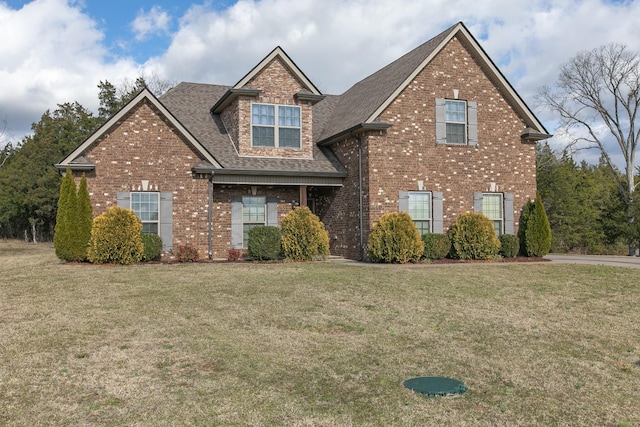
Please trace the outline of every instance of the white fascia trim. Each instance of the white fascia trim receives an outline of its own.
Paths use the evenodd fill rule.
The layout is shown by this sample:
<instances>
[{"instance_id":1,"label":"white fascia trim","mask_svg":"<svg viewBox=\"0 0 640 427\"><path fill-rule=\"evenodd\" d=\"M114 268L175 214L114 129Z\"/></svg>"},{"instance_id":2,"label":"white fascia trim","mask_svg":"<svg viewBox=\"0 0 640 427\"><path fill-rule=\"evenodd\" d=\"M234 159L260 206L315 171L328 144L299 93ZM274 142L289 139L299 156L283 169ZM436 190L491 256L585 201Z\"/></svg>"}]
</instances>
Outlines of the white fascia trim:
<instances>
[{"instance_id":1,"label":"white fascia trim","mask_svg":"<svg viewBox=\"0 0 640 427\"><path fill-rule=\"evenodd\" d=\"M322 95L318 89L315 86L304 74L280 47L278 46L233 87L237 89L244 87L252 79L264 69L271 61L278 56L303 84L315 95Z\"/></svg>"},{"instance_id":2,"label":"white fascia trim","mask_svg":"<svg viewBox=\"0 0 640 427\"><path fill-rule=\"evenodd\" d=\"M538 131L545 134L547 133L544 127L538 120L521 98L503 76L501 72L496 68L493 62L485 53L474 38L460 22L449 34L443 41L411 74L374 112L364 123L370 123L376 120L383 112L400 94L413 80L455 36L462 35L465 39L473 48L477 54L492 73L499 83L509 94L527 116L531 123L535 125Z\"/></svg>"},{"instance_id":3,"label":"white fascia trim","mask_svg":"<svg viewBox=\"0 0 640 427\"><path fill-rule=\"evenodd\" d=\"M223 168L215 159L166 108L149 90L145 88L131 101L128 104L115 114L88 138L59 163L61 165L66 166L71 164L71 161L84 152L89 147L103 136L105 131L115 125L127 114L141 102L145 99L149 100L170 122L198 151L207 161L217 168Z\"/></svg>"}]
</instances>

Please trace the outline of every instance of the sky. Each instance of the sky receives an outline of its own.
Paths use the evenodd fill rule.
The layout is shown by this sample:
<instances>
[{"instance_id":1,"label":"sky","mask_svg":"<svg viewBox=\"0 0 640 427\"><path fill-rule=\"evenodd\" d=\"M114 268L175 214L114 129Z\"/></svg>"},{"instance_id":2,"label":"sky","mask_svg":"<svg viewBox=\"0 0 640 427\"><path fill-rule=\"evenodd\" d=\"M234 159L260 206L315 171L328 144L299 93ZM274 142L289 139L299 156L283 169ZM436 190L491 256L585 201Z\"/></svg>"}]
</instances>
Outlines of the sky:
<instances>
[{"instance_id":1,"label":"sky","mask_svg":"<svg viewBox=\"0 0 640 427\"><path fill-rule=\"evenodd\" d=\"M521 96L552 134L557 122L552 115L536 107L535 94L539 87L556 83L560 66L579 52L613 42L624 43L633 51L640 51L640 0L286 0L211 0L191 3L175 0L0 0L0 142L20 141L46 110L53 111L58 104L76 101L92 111L98 112L98 82L107 80L117 86L143 75L177 83L182 81L234 85L274 48L279 45L324 94L340 94L355 83L459 21L464 23ZM555 144L563 143L557 136Z\"/></svg>"}]
</instances>

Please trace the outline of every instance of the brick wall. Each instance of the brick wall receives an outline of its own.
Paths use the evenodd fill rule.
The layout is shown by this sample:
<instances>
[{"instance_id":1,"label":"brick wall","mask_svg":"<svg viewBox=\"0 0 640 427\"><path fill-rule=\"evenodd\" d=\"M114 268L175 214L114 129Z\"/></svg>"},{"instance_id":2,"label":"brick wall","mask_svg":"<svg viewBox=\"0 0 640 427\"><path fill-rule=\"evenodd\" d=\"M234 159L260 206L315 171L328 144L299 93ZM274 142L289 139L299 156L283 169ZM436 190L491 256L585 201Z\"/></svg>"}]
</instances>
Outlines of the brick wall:
<instances>
[{"instance_id":1,"label":"brick wall","mask_svg":"<svg viewBox=\"0 0 640 427\"><path fill-rule=\"evenodd\" d=\"M365 247L370 229L383 213L398 211L398 191L419 191L418 181L422 181L424 191L442 191L444 199L444 226L446 231L461 212L473 211L473 192L490 191L493 182L498 192L514 193L514 216L517 230L520 212L526 201L535 198L536 190L535 163L535 146L521 142L520 134L525 127L524 122L507 103L496 86L486 77L478 64L458 40L454 39L433 60L400 94L377 119L393 125L385 132L372 133L363 137L363 182L365 205ZM357 166L354 141L348 140L334 144L333 149L349 171L344 187L338 190L324 220L332 234L340 238L332 245L332 253L352 258L356 257L357 211ZM458 99L478 102L478 146L437 145L435 131L435 98L454 98L453 89L459 90Z\"/></svg>"},{"instance_id":2,"label":"brick wall","mask_svg":"<svg viewBox=\"0 0 640 427\"><path fill-rule=\"evenodd\" d=\"M191 168L199 159L198 155L150 105L143 103L134 109L83 154L96 165L95 171L87 173L87 182L95 217L117 203L117 193L141 190L142 180L149 180L149 191L168 192L173 193L173 246L175 251L179 245L188 244L195 246L202 258L208 257L208 175L192 175ZM226 258L231 242L230 196L251 194L250 186L214 186L212 229L213 258ZM298 198L298 187L258 187L258 195L279 197L278 215L283 216L291 210L291 201ZM76 173L78 184L81 175Z\"/></svg>"},{"instance_id":3,"label":"brick wall","mask_svg":"<svg viewBox=\"0 0 640 427\"><path fill-rule=\"evenodd\" d=\"M291 158L312 158L313 154L312 125L312 106L310 102L297 100L294 95L302 90L303 86L289 71L280 59L276 58L267 65L261 72L248 82L247 87L262 90L257 98L242 96L235 100L222 114L222 118L235 144L239 154L243 156L278 157ZM260 103L301 106L301 145L300 149L290 148L251 147L251 106L253 102Z\"/></svg>"}]
</instances>

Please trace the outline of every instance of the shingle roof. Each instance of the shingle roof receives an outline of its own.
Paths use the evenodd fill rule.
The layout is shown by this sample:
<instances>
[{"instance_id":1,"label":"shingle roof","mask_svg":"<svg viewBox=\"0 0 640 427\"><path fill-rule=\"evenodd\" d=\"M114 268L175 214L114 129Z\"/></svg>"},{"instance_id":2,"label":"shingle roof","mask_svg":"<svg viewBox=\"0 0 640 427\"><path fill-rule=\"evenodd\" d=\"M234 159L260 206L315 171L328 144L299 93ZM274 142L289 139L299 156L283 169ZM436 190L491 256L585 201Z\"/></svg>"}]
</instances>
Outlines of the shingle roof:
<instances>
[{"instance_id":1,"label":"shingle roof","mask_svg":"<svg viewBox=\"0 0 640 427\"><path fill-rule=\"evenodd\" d=\"M330 149L314 146L313 159L298 159L255 157L243 157L239 156L219 116L210 112L211 107L231 88L227 86L193 83L181 83L159 98L162 103L216 159L224 169L297 172L311 174L325 174L344 175L346 170ZM327 105L319 108L318 118L323 118L322 109ZM316 113L314 108L314 123Z\"/></svg>"},{"instance_id":2,"label":"shingle roof","mask_svg":"<svg viewBox=\"0 0 640 427\"><path fill-rule=\"evenodd\" d=\"M357 83L341 95L319 139L321 141L329 138L355 126L366 122L370 117L401 85L435 50L459 24L456 24L378 71Z\"/></svg>"}]
</instances>

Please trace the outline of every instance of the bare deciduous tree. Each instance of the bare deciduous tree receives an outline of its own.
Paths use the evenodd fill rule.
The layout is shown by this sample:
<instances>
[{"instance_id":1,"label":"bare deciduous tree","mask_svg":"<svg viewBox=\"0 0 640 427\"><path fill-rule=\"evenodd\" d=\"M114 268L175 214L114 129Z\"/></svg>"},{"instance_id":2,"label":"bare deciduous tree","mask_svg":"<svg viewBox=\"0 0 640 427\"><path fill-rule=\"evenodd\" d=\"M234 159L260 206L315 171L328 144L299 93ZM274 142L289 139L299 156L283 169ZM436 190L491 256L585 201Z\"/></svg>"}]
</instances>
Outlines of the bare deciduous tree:
<instances>
[{"instance_id":1,"label":"bare deciduous tree","mask_svg":"<svg viewBox=\"0 0 640 427\"><path fill-rule=\"evenodd\" d=\"M625 204L630 248L630 253L635 252L632 234L634 220L633 209L634 192L637 185L634 181L636 150L640 134L640 119L637 114L640 104L640 57L637 52L631 52L623 44L610 44L588 51L581 52L560 68L560 74L555 88L544 86L539 89L538 98L541 103L560 116L560 127L571 139L573 145L580 148L593 148L599 150L607 165L614 171L619 189ZM621 154L625 162L622 176L617 173L618 170L612 158Z\"/></svg>"}]
</instances>

